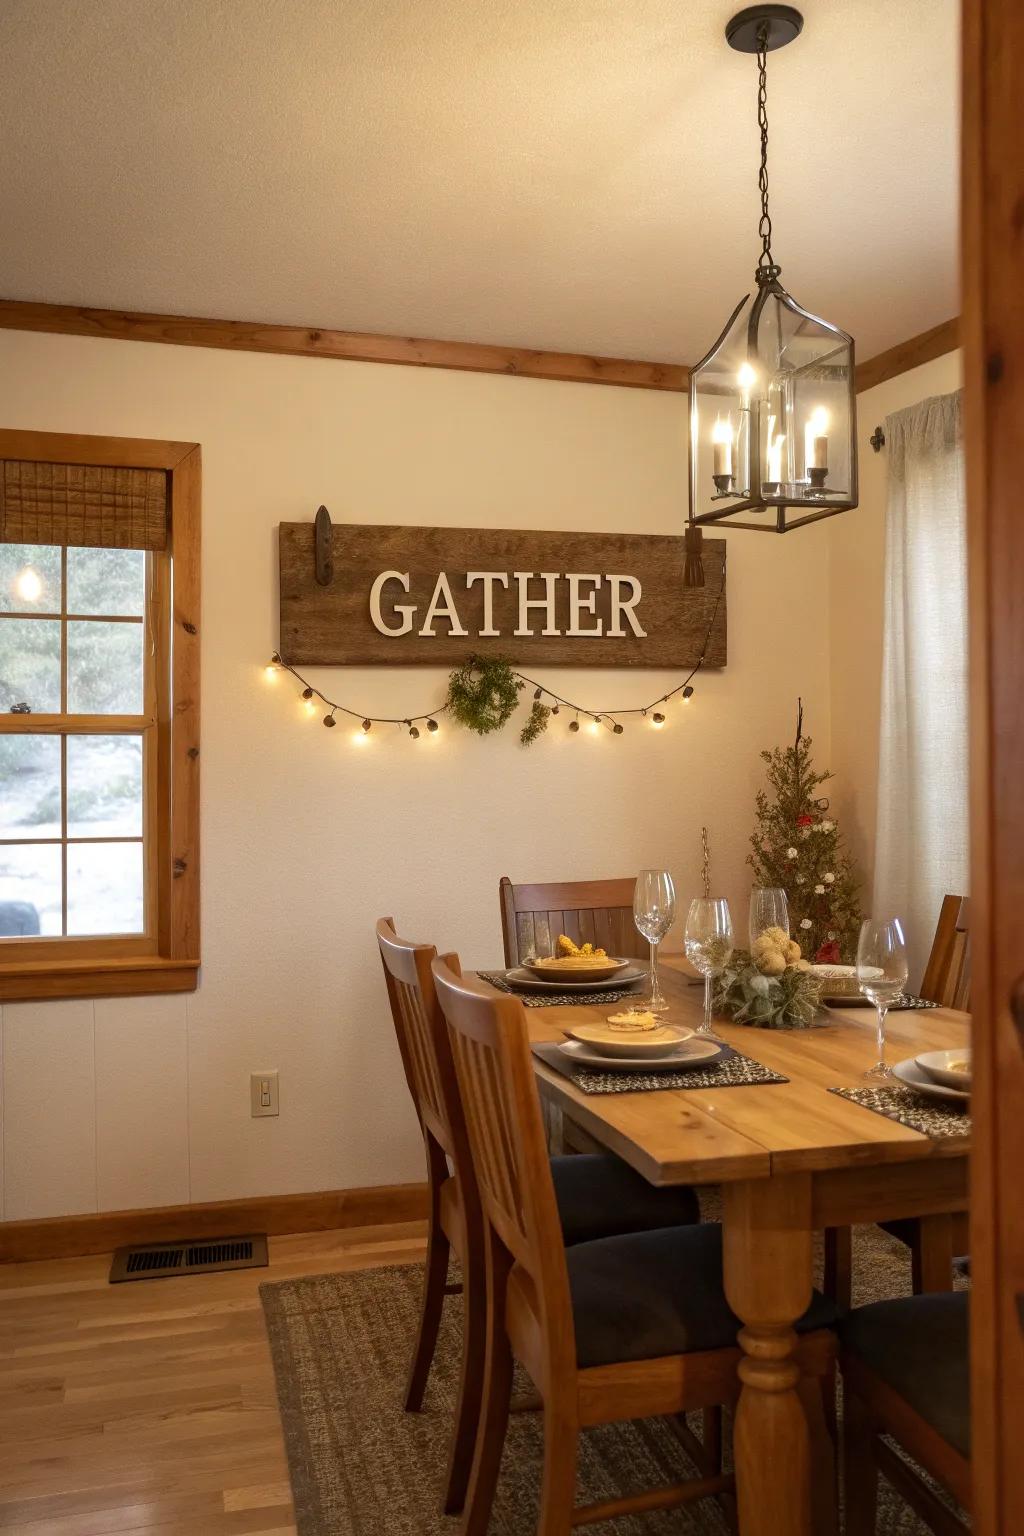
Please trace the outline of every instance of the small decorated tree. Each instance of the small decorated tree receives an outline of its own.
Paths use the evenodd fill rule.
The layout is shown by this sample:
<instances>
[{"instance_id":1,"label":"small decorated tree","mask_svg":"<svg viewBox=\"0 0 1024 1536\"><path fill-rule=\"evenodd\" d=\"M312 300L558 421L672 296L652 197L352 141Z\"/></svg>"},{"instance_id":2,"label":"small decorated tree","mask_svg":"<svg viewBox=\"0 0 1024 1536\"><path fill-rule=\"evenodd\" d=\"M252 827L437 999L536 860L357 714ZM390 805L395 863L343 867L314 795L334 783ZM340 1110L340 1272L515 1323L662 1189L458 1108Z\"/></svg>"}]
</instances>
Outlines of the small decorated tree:
<instances>
[{"instance_id":1,"label":"small decorated tree","mask_svg":"<svg viewBox=\"0 0 1024 1536\"><path fill-rule=\"evenodd\" d=\"M757 827L751 838L752 854L747 858L758 885L783 888L787 895L791 932L806 956L819 963L854 963L860 922L859 881L850 855L845 851L835 819L828 817L829 802L816 793L832 774L814 771L811 760L812 741L802 735L803 705L798 701L797 731L794 746L762 752L771 793L761 790L756 797Z\"/></svg>"}]
</instances>

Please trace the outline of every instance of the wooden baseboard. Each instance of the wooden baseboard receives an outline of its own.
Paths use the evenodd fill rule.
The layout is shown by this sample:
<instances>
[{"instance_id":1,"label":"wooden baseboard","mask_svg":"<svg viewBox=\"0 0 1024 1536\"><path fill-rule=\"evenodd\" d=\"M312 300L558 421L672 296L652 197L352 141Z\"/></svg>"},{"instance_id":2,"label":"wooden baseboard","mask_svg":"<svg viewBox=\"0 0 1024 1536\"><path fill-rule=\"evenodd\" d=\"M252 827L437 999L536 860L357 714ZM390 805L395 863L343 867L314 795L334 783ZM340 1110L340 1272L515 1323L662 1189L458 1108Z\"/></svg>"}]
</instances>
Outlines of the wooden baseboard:
<instances>
[{"instance_id":1,"label":"wooden baseboard","mask_svg":"<svg viewBox=\"0 0 1024 1536\"><path fill-rule=\"evenodd\" d=\"M264 1197L0 1223L0 1263L32 1261L104 1253L129 1244L237 1235L260 1231L272 1235L411 1222L427 1217L427 1185L406 1184Z\"/></svg>"}]
</instances>

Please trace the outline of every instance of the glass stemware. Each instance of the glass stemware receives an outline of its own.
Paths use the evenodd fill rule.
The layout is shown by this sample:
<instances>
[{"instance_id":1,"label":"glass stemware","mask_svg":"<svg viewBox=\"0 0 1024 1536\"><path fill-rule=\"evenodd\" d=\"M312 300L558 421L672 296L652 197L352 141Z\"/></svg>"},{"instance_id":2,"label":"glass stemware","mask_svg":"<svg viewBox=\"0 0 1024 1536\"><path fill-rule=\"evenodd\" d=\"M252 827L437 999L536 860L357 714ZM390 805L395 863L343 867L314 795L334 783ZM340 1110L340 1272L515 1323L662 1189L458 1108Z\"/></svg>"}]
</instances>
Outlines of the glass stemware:
<instances>
[{"instance_id":1,"label":"glass stemware","mask_svg":"<svg viewBox=\"0 0 1024 1536\"><path fill-rule=\"evenodd\" d=\"M885 1061L886 1037L886 1017L889 1007L903 993L908 977L908 959L906 943L900 918L869 918L862 923L858 945L856 970L859 989L875 1005L877 1016L877 1063L863 1074L869 1079L885 1079L892 1076L892 1070Z\"/></svg>"},{"instance_id":2,"label":"glass stemware","mask_svg":"<svg viewBox=\"0 0 1024 1536\"><path fill-rule=\"evenodd\" d=\"M650 956L651 997L642 1006L653 1013L667 1012L669 1005L661 993L657 965L658 945L670 930L676 914L676 896L672 878L667 871L643 870L637 878L634 893L634 923L639 932L650 943Z\"/></svg>"},{"instance_id":3,"label":"glass stemware","mask_svg":"<svg viewBox=\"0 0 1024 1536\"><path fill-rule=\"evenodd\" d=\"M754 888L751 892L749 914L749 939L751 952L756 941L768 928L777 927L789 934L789 919L786 892L780 888Z\"/></svg>"},{"instance_id":4,"label":"glass stemware","mask_svg":"<svg viewBox=\"0 0 1024 1536\"><path fill-rule=\"evenodd\" d=\"M712 992L713 978L721 974L731 956L733 948L733 932L731 916L727 900L719 898L696 898L691 902L685 928L685 952L688 960L704 978L704 1019L697 1033L706 1035L712 1033Z\"/></svg>"}]
</instances>

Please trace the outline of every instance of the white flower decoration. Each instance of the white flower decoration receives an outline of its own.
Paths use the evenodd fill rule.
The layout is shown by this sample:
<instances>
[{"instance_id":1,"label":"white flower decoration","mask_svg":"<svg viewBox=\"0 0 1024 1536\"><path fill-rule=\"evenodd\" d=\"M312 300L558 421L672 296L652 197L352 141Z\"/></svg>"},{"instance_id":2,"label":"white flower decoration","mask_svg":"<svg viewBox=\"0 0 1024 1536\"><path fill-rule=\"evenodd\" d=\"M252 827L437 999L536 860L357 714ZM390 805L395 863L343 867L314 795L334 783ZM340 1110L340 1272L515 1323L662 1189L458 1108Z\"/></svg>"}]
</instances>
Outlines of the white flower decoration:
<instances>
[{"instance_id":1,"label":"white flower decoration","mask_svg":"<svg viewBox=\"0 0 1024 1536\"><path fill-rule=\"evenodd\" d=\"M794 847L789 847L787 850L787 858L794 859L798 857L798 850Z\"/></svg>"},{"instance_id":2,"label":"white flower decoration","mask_svg":"<svg viewBox=\"0 0 1024 1536\"><path fill-rule=\"evenodd\" d=\"M825 892L825 885L820 883L815 885L814 890L815 895L823 895Z\"/></svg>"},{"instance_id":3,"label":"white flower decoration","mask_svg":"<svg viewBox=\"0 0 1024 1536\"><path fill-rule=\"evenodd\" d=\"M809 836L812 829L811 827L803 827L800 831L801 838L805 839Z\"/></svg>"},{"instance_id":4,"label":"white flower decoration","mask_svg":"<svg viewBox=\"0 0 1024 1536\"><path fill-rule=\"evenodd\" d=\"M797 874L795 878L798 885L804 884L806 877L801 874Z\"/></svg>"},{"instance_id":5,"label":"white flower decoration","mask_svg":"<svg viewBox=\"0 0 1024 1536\"><path fill-rule=\"evenodd\" d=\"M834 931L829 931L827 934L827 939L831 941L836 939L837 935Z\"/></svg>"},{"instance_id":6,"label":"white flower decoration","mask_svg":"<svg viewBox=\"0 0 1024 1536\"><path fill-rule=\"evenodd\" d=\"M811 920L805 917L800 924L801 929L805 930L809 930L812 926Z\"/></svg>"},{"instance_id":7,"label":"white flower decoration","mask_svg":"<svg viewBox=\"0 0 1024 1536\"><path fill-rule=\"evenodd\" d=\"M826 872L823 877L825 884L833 884L835 880L835 875L831 872Z\"/></svg>"},{"instance_id":8,"label":"white flower decoration","mask_svg":"<svg viewBox=\"0 0 1024 1536\"><path fill-rule=\"evenodd\" d=\"M820 823L820 830L824 832L832 832L834 824L831 820L827 820Z\"/></svg>"}]
</instances>

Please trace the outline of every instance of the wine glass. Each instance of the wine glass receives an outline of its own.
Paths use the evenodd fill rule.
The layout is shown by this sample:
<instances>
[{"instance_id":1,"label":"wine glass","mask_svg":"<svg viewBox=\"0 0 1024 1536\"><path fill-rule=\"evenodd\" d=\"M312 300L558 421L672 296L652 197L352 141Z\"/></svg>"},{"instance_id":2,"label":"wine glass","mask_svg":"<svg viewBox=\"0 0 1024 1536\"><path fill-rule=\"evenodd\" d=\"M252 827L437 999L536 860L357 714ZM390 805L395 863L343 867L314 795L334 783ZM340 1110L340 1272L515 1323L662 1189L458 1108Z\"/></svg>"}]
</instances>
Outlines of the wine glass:
<instances>
[{"instance_id":1,"label":"wine glass","mask_svg":"<svg viewBox=\"0 0 1024 1536\"><path fill-rule=\"evenodd\" d=\"M894 917L886 919L869 918L862 923L858 945L856 971L860 991L874 1004L877 1014L877 1041L878 1061L863 1076L872 1079L885 1079L891 1077L892 1071L885 1061L886 1037L885 1033L886 1017L890 1005L901 995L908 979L908 959L906 943L900 918Z\"/></svg>"},{"instance_id":2,"label":"wine glass","mask_svg":"<svg viewBox=\"0 0 1024 1536\"><path fill-rule=\"evenodd\" d=\"M733 951L733 928L728 904L725 899L697 898L691 902L685 928L685 952L689 961L704 978L704 1019L697 1033L707 1035L712 1033L712 982L714 977L721 974Z\"/></svg>"},{"instance_id":3,"label":"wine glass","mask_svg":"<svg viewBox=\"0 0 1024 1536\"><path fill-rule=\"evenodd\" d=\"M751 952L756 941L768 928L777 927L789 934L789 922L787 898L784 890L780 888L755 888L751 891L749 914L749 938Z\"/></svg>"},{"instance_id":4,"label":"wine glass","mask_svg":"<svg viewBox=\"0 0 1024 1536\"><path fill-rule=\"evenodd\" d=\"M644 870L637 877L634 893L634 920L636 928L650 943L651 997L643 1006L649 1011L657 1013L668 1011L669 1005L661 993L657 967L658 944L668 933L675 918L676 908L676 896L672 879L668 871Z\"/></svg>"}]
</instances>

